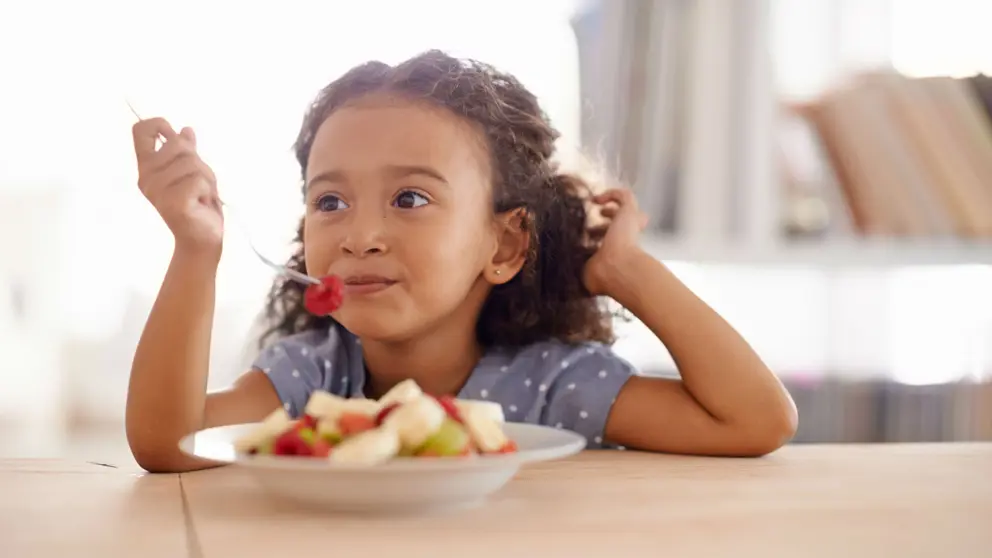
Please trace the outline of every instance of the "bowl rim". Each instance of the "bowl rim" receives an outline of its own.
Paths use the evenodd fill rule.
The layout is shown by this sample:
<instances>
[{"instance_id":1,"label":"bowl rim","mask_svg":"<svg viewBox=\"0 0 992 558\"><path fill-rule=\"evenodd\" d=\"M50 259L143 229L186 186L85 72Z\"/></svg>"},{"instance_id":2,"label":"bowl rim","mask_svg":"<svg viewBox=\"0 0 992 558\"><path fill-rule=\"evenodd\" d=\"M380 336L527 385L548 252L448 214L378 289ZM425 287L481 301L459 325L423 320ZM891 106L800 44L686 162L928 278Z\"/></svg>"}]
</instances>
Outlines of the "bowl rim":
<instances>
[{"instance_id":1,"label":"bowl rim","mask_svg":"<svg viewBox=\"0 0 992 558\"><path fill-rule=\"evenodd\" d=\"M548 438L551 442L529 449L521 449L516 453L505 454L440 457L399 457L378 465L341 464L318 458L271 456L253 456L233 450L233 440L224 440L226 432L257 425L259 423L246 423L213 427L200 430L183 437L177 445L184 454L200 459L254 469L353 472L370 473L429 472L517 467L523 464L564 458L578 453L586 448L587 440L579 434L565 429L525 423L507 422L502 425L510 439L516 441L522 437L537 437ZM209 438L209 443L226 446L219 451L227 454L227 458L216 458L217 452L198 453L195 448L197 438Z\"/></svg>"}]
</instances>

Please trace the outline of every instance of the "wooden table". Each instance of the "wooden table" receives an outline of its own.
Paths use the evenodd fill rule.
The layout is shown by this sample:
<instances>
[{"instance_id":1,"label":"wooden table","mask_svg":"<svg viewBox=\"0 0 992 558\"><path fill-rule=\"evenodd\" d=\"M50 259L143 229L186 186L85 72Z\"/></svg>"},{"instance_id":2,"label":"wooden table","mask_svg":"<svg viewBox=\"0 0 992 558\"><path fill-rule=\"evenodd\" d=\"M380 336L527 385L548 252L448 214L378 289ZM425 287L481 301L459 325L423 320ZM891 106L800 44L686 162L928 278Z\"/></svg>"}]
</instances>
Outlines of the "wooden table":
<instances>
[{"instance_id":1,"label":"wooden table","mask_svg":"<svg viewBox=\"0 0 992 558\"><path fill-rule=\"evenodd\" d=\"M380 519L313 514L267 500L237 468L225 468L180 475L145 475L133 470L83 463L24 460L0 461L0 556L13 558L54 557L188 557L359 556L445 557L450 556L508 557L745 556L813 556L853 558L862 556L937 557L992 556L992 444L946 444L938 445L838 446L791 446L763 459L712 459L653 455L634 452L587 452L568 460L530 466L484 507L445 516Z\"/></svg>"}]
</instances>

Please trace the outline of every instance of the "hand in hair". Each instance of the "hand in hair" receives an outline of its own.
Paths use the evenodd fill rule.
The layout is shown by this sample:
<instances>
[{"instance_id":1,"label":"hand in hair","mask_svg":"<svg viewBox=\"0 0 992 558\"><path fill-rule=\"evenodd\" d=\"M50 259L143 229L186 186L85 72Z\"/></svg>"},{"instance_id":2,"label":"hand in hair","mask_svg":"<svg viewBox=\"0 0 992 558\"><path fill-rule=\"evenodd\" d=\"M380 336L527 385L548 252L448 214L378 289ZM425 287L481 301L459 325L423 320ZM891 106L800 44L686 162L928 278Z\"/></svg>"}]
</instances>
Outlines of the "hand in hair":
<instances>
[{"instance_id":1,"label":"hand in hair","mask_svg":"<svg viewBox=\"0 0 992 558\"><path fill-rule=\"evenodd\" d=\"M640 210L635 195L628 189L617 188L609 190L593 197L592 202L601 205L601 215L606 219L605 223L589 228L590 239L598 243L598 249L586 264L583 275L584 283L588 291L594 295L608 295L606 285L611 274L615 274L624 260L636 255L639 251L639 236L648 223L648 216Z\"/></svg>"}]
</instances>

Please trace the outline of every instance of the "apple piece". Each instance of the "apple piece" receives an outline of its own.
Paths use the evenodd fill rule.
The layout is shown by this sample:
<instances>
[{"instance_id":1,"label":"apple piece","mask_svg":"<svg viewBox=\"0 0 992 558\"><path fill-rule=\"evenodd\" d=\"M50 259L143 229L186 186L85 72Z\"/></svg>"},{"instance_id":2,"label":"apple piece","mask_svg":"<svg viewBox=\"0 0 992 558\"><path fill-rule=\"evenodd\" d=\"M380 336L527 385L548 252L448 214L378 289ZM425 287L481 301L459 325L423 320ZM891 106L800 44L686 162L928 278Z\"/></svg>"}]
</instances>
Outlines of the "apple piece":
<instances>
[{"instance_id":1,"label":"apple piece","mask_svg":"<svg viewBox=\"0 0 992 558\"><path fill-rule=\"evenodd\" d=\"M306 416L313 416L317 418L318 422L335 423L341 415L346 413L359 414L375 417L381 408L377 401L364 398L357 398L347 399L325 392L315 392L309 400L305 410Z\"/></svg>"},{"instance_id":2,"label":"apple piece","mask_svg":"<svg viewBox=\"0 0 992 558\"><path fill-rule=\"evenodd\" d=\"M304 410L305 414L319 419L326 418L330 418L337 415L346 404L347 399L332 394L321 390L317 390L311 395Z\"/></svg>"},{"instance_id":3,"label":"apple piece","mask_svg":"<svg viewBox=\"0 0 992 558\"><path fill-rule=\"evenodd\" d=\"M388 415L394 410L400 406L400 403L391 403L380 410L375 419L376 426L381 426Z\"/></svg>"},{"instance_id":4,"label":"apple piece","mask_svg":"<svg viewBox=\"0 0 992 558\"><path fill-rule=\"evenodd\" d=\"M250 449L247 453L251 455L269 455L273 454L274 442L275 442L274 438Z\"/></svg>"},{"instance_id":5,"label":"apple piece","mask_svg":"<svg viewBox=\"0 0 992 558\"><path fill-rule=\"evenodd\" d=\"M375 400L364 398L352 398L346 399L342 412L349 412L363 414L373 418L378 414L381 408L381 404Z\"/></svg>"},{"instance_id":6,"label":"apple piece","mask_svg":"<svg viewBox=\"0 0 992 558\"><path fill-rule=\"evenodd\" d=\"M461 414L457 406L456 399L449 395L435 396L438 402L446 412L449 418L460 423L462 422Z\"/></svg>"},{"instance_id":7,"label":"apple piece","mask_svg":"<svg viewBox=\"0 0 992 558\"><path fill-rule=\"evenodd\" d=\"M398 434L403 448L418 448L432 435L438 430L448 415L434 397L424 395L400 406L389 414L383 423L383 428L394 430Z\"/></svg>"},{"instance_id":8,"label":"apple piece","mask_svg":"<svg viewBox=\"0 0 992 558\"><path fill-rule=\"evenodd\" d=\"M441 457L466 455L471 453L472 440L465 428L459 422L447 417L442 423L439 429L424 442L415 454L419 456L437 456Z\"/></svg>"},{"instance_id":9,"label":"apple piece","mask_svg":"<svg viewBox=\"0 0 992 558\"><path fill-rule=\"evenodd\" d=\"M509 440L503 431L501 424L493 419L491 411L482 406L470 406L461 408L464 424L479 451L483 453L495 453L505 446Z\"/></svg>"},{"instance_id":10,"label":"apple piece","mask_svg":"<svg viewBox=\"0 0 992 558\"><path fill-rule=\"evenodd\" d=\"M377 427L375 419L365 414L350 412L346 412L341 414L337 421L338 428L344 438L356 435L366 431L374 429Z\"/></svg>"},{"instance_id":11,"label":"apple piece","mask_svg":"<svg viewBox=\"0 0 992 558\"><path fill-rule=\"evenodd\" d=\"M283 407L280 407L271 413L256 427L247 434L234 441L234 446L237 452L245 453L271 442L286 431L292 428L295 424Z\"/></svg>"},{"instance_id":12,"label":"apple piece","mask_svg":"<svg viewBox=\"0 0 992 558\"><path fill-rule=\"evenodd\" d=\"M381 409L393 403L404 404L415 400L423 396L423 392L417 383L411 379L407 379L397 384L378 400Z\"/></svg>"},{"instance_id":13,"label":"apple piece","mask_svg":"<svg viewBox=\"0 0 992 558\"><path fill-rule=\"evenodd\" d=\"M297 430L297 435L308 447L313 445L313 443L316 438L316 434L312 428L307 427Z\"/></svg>"},{"instance_id":14,"label":"apple piece","mask_svg":"<svg viewBox=\"0 0 992 558\"><path fill-rule=\"evenodd\" d=\"M380 428L366 431L346 439L330 453L329 460L334 463L371 466L386 462L396 456L400 449L400 440L398 434L393 430Z\"/></svg>"},{"instance_id":15,"label":"apple piece","mask_svg":"<svg viewBox=\"0 0 992 558\"><path fill-rule=\"evenodd\" d=\"M275 440L272 439L256 447L258 453L262 455L270 455L273 453Z\"/></svg>"},{"instance_id":16,"label":"apple piece","mask_svg":"<svg viewBox=\"0 0 992 558\"><path fill-rule=\"evenodd\" d=\"M321 419L318 423L316 430L319 439L321 439L332 445L336 444L342 440L343 436L338 425L337 419Z\"/></svg>"},{"instance_id":17,"label":"apple piece","mask_svg":"<svg viewBox=\"0 0 992 558\"><path fill-rule=\"evenodd\" d=\"M317 417L307 414L306 414L300 419L299 424L300 426L306 428L316 429L319 420Z\"/></svg>"},{"instance_id":18,"label":"apple piece","mask_svg":"<svg viewBox=\"0 0 992 558\"><path fill-rule=\"evenodd\" d=\"M503 408L500 404L491 401L455 399L454 403L460 414L463 415L469 412L483 414L488 417L493 421L499 423L505 423L505 418Z\"/></svg>"}]
</instances>

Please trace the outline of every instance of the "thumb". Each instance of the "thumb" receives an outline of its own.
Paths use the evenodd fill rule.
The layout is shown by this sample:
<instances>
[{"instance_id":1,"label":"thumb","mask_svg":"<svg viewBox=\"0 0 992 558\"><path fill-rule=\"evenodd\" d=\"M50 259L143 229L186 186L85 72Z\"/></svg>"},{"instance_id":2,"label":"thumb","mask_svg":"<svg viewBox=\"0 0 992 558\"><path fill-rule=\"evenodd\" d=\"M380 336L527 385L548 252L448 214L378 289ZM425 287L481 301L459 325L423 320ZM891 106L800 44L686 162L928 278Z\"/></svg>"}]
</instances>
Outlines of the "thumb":
<instances>
[{"instance_id":1,"label":"thumb","mask_svg":"<svg viewBox=\"0 0 992 558\"><path fill-rule=\"evenodd\" d=\"M193 128L185 127L181 129L180 135L186 139L192 144L195 149L196 146L196 137Z\"/></svg>"}]
</instances>

